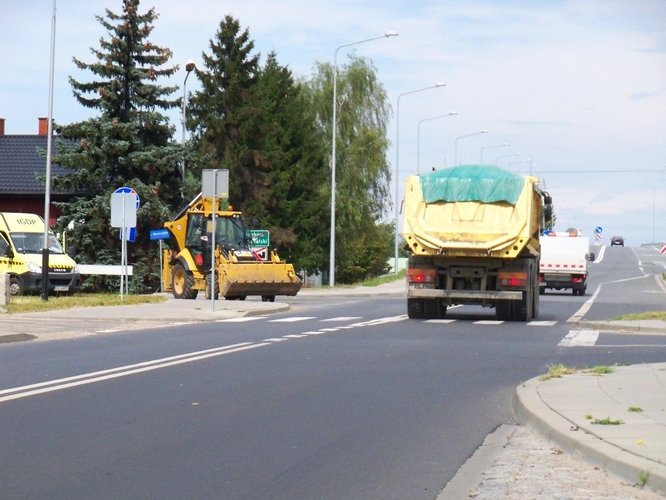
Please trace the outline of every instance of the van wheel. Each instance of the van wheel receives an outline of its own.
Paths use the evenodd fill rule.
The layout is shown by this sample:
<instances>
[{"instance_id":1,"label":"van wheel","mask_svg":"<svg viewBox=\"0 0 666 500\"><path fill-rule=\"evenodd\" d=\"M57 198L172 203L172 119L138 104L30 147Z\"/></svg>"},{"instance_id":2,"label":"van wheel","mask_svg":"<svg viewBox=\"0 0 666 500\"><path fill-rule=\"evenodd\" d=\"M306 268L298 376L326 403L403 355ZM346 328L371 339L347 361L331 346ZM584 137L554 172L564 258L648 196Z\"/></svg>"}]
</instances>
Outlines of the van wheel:
<instances>
[{"instance_id":1,"label":"van wheel","mask_svg":"<svg viewBox=\"0 0 666 500\"><path fill-rule=\"evenodd\" d=\"M10 285L9 287L11 296L18 296L23 295L24 289L24 288L20 279L14 276L13 276L11 277L10 278Z\"/></svg>"}]
</instances>

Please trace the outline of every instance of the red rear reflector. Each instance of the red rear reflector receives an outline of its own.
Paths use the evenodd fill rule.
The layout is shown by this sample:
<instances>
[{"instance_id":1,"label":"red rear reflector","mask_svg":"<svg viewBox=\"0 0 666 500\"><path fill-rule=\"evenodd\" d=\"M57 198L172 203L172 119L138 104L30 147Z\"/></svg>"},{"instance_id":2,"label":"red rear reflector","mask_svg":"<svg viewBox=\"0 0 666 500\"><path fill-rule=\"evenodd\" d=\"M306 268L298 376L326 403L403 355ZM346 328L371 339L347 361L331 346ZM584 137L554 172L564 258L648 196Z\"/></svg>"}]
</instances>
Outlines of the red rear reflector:
<instances>
[{"instance_id":1,"label":"red rear reflector","mask_svg":"<svg viewBox=\"0 0 666 500\"><path fill-rule=\"evenodd\" d=\"M435 283L436 277L436 269L431 269L411 268L407 270L407 276L408 282L413 283Z\"/></svg>"},{"instance_id":2,"label":"red rear reflector","mask_svg":"<svg viewBox=\"0 0 666 500\"><path fill-rule=\"evenodd\" d=\"M195 262L197 266L202 266L203 264L203 255L201 254L196 254L195 257Z\"/></svg>"},{"instance_id":3,"label":"red rear reflector","mask_svg":"<svg viewBox=\"0 0 666 500\"><path fill-rule=\"evenodd\" d=\"M512 288L523 287L527 284L527 272L498 272L498 279L502 287L508 287Z\"/></svg>"}]
</instances>

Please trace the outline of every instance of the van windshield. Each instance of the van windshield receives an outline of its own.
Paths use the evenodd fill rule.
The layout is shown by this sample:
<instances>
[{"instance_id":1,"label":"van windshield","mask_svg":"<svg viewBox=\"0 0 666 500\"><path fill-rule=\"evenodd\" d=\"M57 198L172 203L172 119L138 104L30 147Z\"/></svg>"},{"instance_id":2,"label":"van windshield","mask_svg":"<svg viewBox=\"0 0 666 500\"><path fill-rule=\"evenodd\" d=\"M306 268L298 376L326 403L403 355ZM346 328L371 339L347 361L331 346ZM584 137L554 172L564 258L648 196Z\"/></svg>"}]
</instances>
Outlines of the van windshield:
<instances>
[{"instance_id":1,"label":"van windshield","mask_svg":"<svg viewBox=\"0 0 666 500\"><path fill-rule=\"evenodd\" d=\"M43 249L43 243L44 239L42 233L17 233L15 232L10 234L17 252L25 254L41 254ZM48 249L50 254L65 254L59 242L53 233L48 235Z\"/></svg>"}]
</instances>

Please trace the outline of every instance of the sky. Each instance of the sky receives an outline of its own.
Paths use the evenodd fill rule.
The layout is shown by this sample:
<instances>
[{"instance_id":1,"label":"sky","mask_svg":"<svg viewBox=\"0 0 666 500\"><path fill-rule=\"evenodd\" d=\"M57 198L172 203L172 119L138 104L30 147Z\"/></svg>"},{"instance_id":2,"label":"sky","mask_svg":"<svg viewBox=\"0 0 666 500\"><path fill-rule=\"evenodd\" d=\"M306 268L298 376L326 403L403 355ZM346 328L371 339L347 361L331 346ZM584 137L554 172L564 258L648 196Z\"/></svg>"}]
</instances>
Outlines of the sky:
<instances>
[{"instance_id":1,"label":"sky","mask_svg":"<svg viewBox=\"0 0 666 500\"><path fill-rule=\"evenodd\" d=\"M173 51L171 63L180 65L180 71L165 84L183 86L186 61L200 62L225 15L230 14L247 30L263 60L270 51L299 78L311 75L317 62L333 63L335 54L340 67L351 53L371 59L386 91L392 117L387 132L391 145L386 156L392 172L391 194L395 205L395 177L400 201L406 176L464 163L491 163L540 178L542 186L552 195L559 231L573 226L592 238L600 228L601 243L609 244L612 235L622 235L629 247L666 238L666 0L413 0L243 0L141 0L141 11L154 7L158 15L150 41ZM0 118L6 118L5 134L36 134L38 118L48 116L53 0L0 0L0 69ZM56 0L53 117L61 125L90 117L92 113L75 102L67 77L85 81L91 76L75 69L72 57L93 63L91 51L107 33L95 18L107 9L121 13L121 0ZM176 110L169 116L180 139L180 114ZM187 91L197 91L196 77L187 79ZM399 36L380 37L390 30ZM395 221L393 207L386 218Z\"/></svg>"}]
</instances>

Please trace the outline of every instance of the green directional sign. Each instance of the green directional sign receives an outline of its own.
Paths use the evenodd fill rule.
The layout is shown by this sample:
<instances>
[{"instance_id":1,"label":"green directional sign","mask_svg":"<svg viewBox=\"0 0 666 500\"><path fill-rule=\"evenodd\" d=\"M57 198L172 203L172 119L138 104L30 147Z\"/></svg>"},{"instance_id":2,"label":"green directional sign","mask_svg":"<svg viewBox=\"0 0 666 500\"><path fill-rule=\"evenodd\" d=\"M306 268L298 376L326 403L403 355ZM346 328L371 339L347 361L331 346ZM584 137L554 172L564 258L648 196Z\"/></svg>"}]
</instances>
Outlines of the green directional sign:
<instances>
[{"instance_id":1,"label":"green directional sign","mask_svg":"<svg viewBox=\"0 0 666 500\"><path fill-rule=\"evenodd\" d=\"M268 230L249 230L249 234L251 241L251 245L254 247L268 247L270 244L270 238Z\"/></svg>"}]
</instances>

